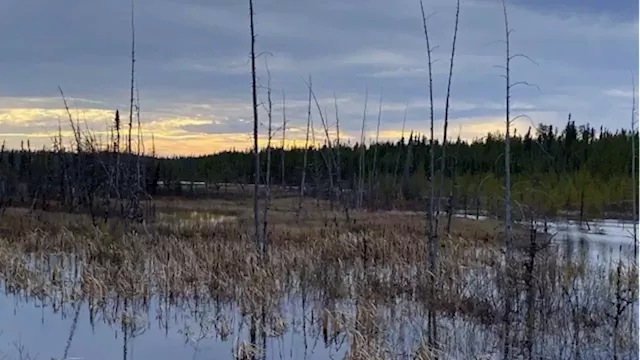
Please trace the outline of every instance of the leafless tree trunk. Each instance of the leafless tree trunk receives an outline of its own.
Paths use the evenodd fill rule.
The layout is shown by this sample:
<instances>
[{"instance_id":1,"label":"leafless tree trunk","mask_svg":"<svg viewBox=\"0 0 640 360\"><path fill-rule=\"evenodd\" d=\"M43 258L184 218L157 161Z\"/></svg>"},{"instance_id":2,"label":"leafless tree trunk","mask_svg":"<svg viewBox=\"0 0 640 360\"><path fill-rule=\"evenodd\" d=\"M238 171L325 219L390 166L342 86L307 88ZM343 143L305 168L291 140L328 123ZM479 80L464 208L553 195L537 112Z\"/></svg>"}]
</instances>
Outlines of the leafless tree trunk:
<instances>
[{"instance_id":1,"label":"leafless tree trunk","mask_svg":"<svg viewBox=\"0 0 640 360\"><path fill-rule=\"evenodd\" d=\"M141 156L144 154L144 150L142 130L140 118L140 112L139 93L136 87L136 100L135 109L137 125L137 150L136 154L137 154L136 158L137 178L137 186L141 191L142 183Z\"/></svg>"},{"instance_id":2,"label":"leafless tree trunk","mask_svg":"<svg viewBox=\"0 0 640 360\"><path fill-rule=\"evenodd\" d=\"M367 112L368 96L368 90L366 87L365 92L365 99L361 132L360 143L359 173L358 178L359 183L358 186L358 198L357 205L358 209L361 209L363 204L364 187L365 183L364 179L365 175L365 154L366 150L365 141L365 129Z\"/></svg>"},{"instance_id":3,"label":"leafless tree trunk","mask_svg":"<svg viewBox=\"0 0 640 360\"><path fill-rule=\"evenodd\" d=\"M336 201L343 206L343 208L345 215L345 219L348 223L350 221L349 208L349 202L344 202L342 197L343 193L342 183L341 162L341 154L340 150L341 146L340 139L340 122L338 104L336 95L334 91L334 103L336 122L336 178L337 188Z\"/></svg>"},{"instance_id":4,"label":"leafless tree trunk","mask_svg":"<svg viewBox=\"0 0 640 360\"><path fill-rule=\"evenodd\" d=\"M283 89L282 94L283 110L282 108L283 116L282 134L281 165L281 185L284 190L286 185L285 172L285 159L286 149L285 151L286 133L287 122L286 111L286 95Z\"/></svg>"},{"instance_id":5,"label":"leafless tree trunk","mask_svg":"<svg viewBox=\"0 0 640 360\"><path fill-rule=\"evenodd\" d=\"M510 89L518 85L537 86L523 81L511 82L510 77L510 66L511 60L517 57L523 57L529 60L535 64L535 62L525 55L521 54L511 54L510 49L510 35L512 31L509 27L506 0L502 0L505 31L505 64L504 68L505 72L503 76L505 80L505 150L504 154L505 174L505 227L503 275L503 280L502 285L505 298L503 322L503 358L508 360L511 356L510 352L511 342L511 318L512 306L511 291L513 286L511 283L511 271L510 266L512 253L511 249L512 245L511 236L512 217L511 212L511 183L510 160L510 126L516 119L527 116L522 114L511 119L510 106Z\"/></svg>"},{"instance_id":6,"label":"leafless tree trunk","mask_svg":"<svg viewBox=\"0 0 640 360\"><path fill-rule=\"evenodd\" d=\"M505 279L503 286L504 286L505 301L503 323L504 327L502 336L503 338L503 359L510 359L510 344L511 322L511 301L509 287L509 273L511 242L511 185L510 162L510 127L511 123L510 112L510 90L512 85L510 81L510 64L511 58L509 41L511 30L509 27L506 0L502 0L505 30L505 44L506 48L505 61L505 79L506 83L505 88L505 123L506 127L505 134L505 150L504 154L505 168L505 230L504 251L505 255L503 275Z\"/></svg>"},{"instance_id":7,"label":"leafless tree trunk","mask_svg":"<svg viewBox=\"0 0 640 360\"><path fill-rule=\"evenodd\" d=\"M452 43L452 48L448 78L446 97L445 102L444 123L443 142L442 146L441 163L439 188L437 197L436 208L435 227L438 228L439 224L440 200L442 196L446 166L446 158L447 136L448 123L451 88L455 55L459 20L460 5L459 0L457 2L455 21L454 32ZM435 247L437 251L439 239L435 237ZM437 252L434 257L437 262ZM449 229L449 224L446 228Z\"/></svg>"},{"instance_id":8,"label":"leafless tree trunk","mask_svg":"<svg viewBox=\"0 0 640 360\"><path fill-rule=\"evenodd\" d=\"M325 142L328 153L328 157L318 148L318 152L321 156L327 168L327 172L329 183L329 198L332 211L333 209L333 194L335 190L333 172L333 164L337 162L335 156L329 132L329 126L325 119L325 117L315 94L311 84L305 81L318 111L325 135ZM316 143L314 130L312 125L313 144ZM314 153L314 157L318 155Z\"/></svg>"},{"instance_id":9,"label":"leafless tree trunk","mask_svg":"<svg viewBox=\"0 0 640 360\"><path fill-rule=\"evenodd\" d=\"M116 195L117 205L119 209L119 214L122 215L123 211L122 194L120 190L121 174L121 154L120 150L121 132L121 122L119 112L117 109L114 120L114 125L116 134L116 138L114 146L115 152L116 161L114 175L114 180L113 182L114 186L113 190Z\"/></svg>"},{"instance_id":10,"label":"leafless tree trunk","mask_svg":"<svg viewBox=\"0 0 640 360\"><path fill-rule=\"evenodd\" d=\"M273 107L271 95L271 75L266 58L265 60L265 64L267 75L267 109L268 125L267 132L268 130L267 147L266 151L267 153L267 158L265 180L265 197L263 215L263 233L262 231L263 261L266 262L268 254L268 219L267 219L271 194L270 190L271 180L271 152L272 130L272 111Z\"/></svg>"},{"instance_id":11,"label":"leafless tree trunk","mask_svg":"<svg viewBox=\"0 0 640 360\"><path fill-rule=\"evenodd\" d=\"M411 131L410 136L408 140L403 171L401 180L402 186L402 190L401 194L403 199L406 199L406 195L408 194L408 185L410 174L410 165L412 161L413 151L413 131Z\"/></svg>"},{"instance_id":12,"label":"leafless tree trunk","mask_svg":"<svg viewBox=\"0 0 640 360\"><path fill-rule=\"evenodd\" d=\"M382 112L382 106L383 92L381 88L381 90L377 120L376 135L375 140L372 146L374 147L373 152L373 157L372 168L370 173L369 188L369 202L371 203L374 190L377 184L377 157L379 137L380 127ZM377 189L375 192L377 193Z\"/></svg>"},{"instance_id":13,"label":"leafless tree trunk","mask_svg":"<svg viewBox=\"0 0 640 360\"><path fill-rule=\"evenodd\" d=\"M70 205L68 211L73 212L80 203L80 195L83 189L80 177L80 173L81 169L84 169L82 159L83 148L82 145L82 134L78 123L74 122L73 118L66 99L61 87L58 87L60 92L69 121L72 130L74 134L76 154L74 154L75 160L69 167L70 169L75 163L75 169L69 179L67 179L67 183L69 190ZM71 178L73 175L73 181Z\"/></svg>"},{"instance_id":14,"label":"leafless tree trunk","mask_svg":"<svg viewBox=\"0 0 640 360\"><path fill-rule=\"evenodd\" d=\"M637 195L637 191L638 183L636 177L636 148L635 139L637 130L636 127L636 98L635 75L632 78L632 100L633 102L632 107L631 126L632 134L631 132L632 144L632 192L633 214L634 218L633 225L634 254L634 259L638 254L638 245L637 226L638 222Z\"/></svg>"},{"instance_id":15,"label":"leafless tree trunk","mask_svg":"<svg viewBox=\"0 0 640 360\"><path fill-rule=\"evenodd\" d=\"M633 227L632 233L634 245L634 259L637 259L638 253L638 240L637 228L638 224L637 191L638 184L636 174L636 143L635 139L638 132L636 122L636 104L637 98L635 82L635 76L632 72L632 97L633 105L632 103L631 126L632 148L632 164L631 168L632 172L632 193ZM629 286L632 290L631 298L636 300L637 287L631 284L634 280L630 278L630 282ZM632 338L637 338L637 327L632 324L630 326L630 333ZM638 309L635 305L632 309L634 318L637 318L637 313Z\"/></svg>"},{"instance_id":16,"label":"leafless tree trunk","mask_svg":"<svg viewBox=\"0 0 640 360\"><path fill-rule=\"evenodd\" d=\"M340 139L340 122L338 105L336 93L334 91L334 103L336 123L336 152L337 182L340 186L342 180L341 177L341 171L340 146L341 148Z\"/></svg>"},{"instance_id":17,"label":"leafless tree trunk","mask_svg":"<svg viewBox=\"0 0 640 360\"><path fill-rule=\"evenodd\" d=\"M398 150L398 155L396 161L393 177L393 185L394 189L398 189L397 176L401 159L401 156L402 152L400 147ZM401 136L401 140L403 146L404 144L404 135L407 116L408 108L408 101L405 105L405 107L402 125Z\"/></svg>"},{"instance_id":18,"label":"leafless tree trunk","mask_svg":"<svg viewBox=\"0 0 640 360\"><path fill-rule=\"evenodd\" d=\"M429 225L429 271L432 278L430 296L430 301L434 301L435 291L435 265L436 247L435 240L438 236L434 220L435 180L434 124L433 91L432 63L432 50L429 39L427 22L427 18L424 11L424 5L422 0L420 0L420 4L425 38L427 50L429 85L430 111L430 177L429 181L430 185L430 199L428 219ZM428 327L428 344L430 348L435 348L437 341L437 331L436 320L433 307L433 304L429 304Z\"/></svg>"},{"instance_id":19,"label":"leafless tree trunk","mask_svg":"<svg viewBox=\"0 0 640 360\"><path fill-rule=\"evenodd\" d=\"M311 121L311 133L313 157L314 172L315 192L316 203L317 207L320 207L320 199L319 194L321 183L320 174L319 161L318 157L319 151L314 144L317 144L315 133L315 129L313 119Z\"/></svg>"},{"instance_id":20,"label":"leafless tree trunk","mask_svg":"<svg viewBox=\"0 0 640 360\"><path fill-rule=\"evenodd\" d=\"M303 163L301 180L300 191L300 195L298 203L298 207L296 215L296 220L299 221L299 219L305 193L305 187L306 173L308 161L309 136L310 132L311 120L311 103L312 99L311 84L312 84L311 77L309 77L309 94L308 98L307 119L306 132L305 145L303 155Z\"/></svg>"},{"instance_id":21,"label":"leafless tree trunk","mask_svg":"<svg viewBox=\"0 0 640 360\"><path fill-rule=\"evenodd\" d=\"M332 212L334 208L334 195L335 191L334 178L334 166L335 162L331 138L330 140L329 129L328 124L316 98L312 90L313 97L316 104L325 135L325 141L327 156L322 148L318 150L324 162L327 169L328 185L329 189L328 194L330 206Z\"/></svg>"},{"instance_id":22,"label":"leafless tree trunk","mask_svg":"<svg viewBox=\"0 0 640 360\"><path fill-rule=\"evenodd\" d=\"M253 0L249 0L249 14L250 22L251 44L251 64L252 86L253 121L253 135L255 164L254 183L253 205L254 209L254 224L256 249L260 250L261 242L259 228L259 194L260 172L260 165L258 139L258 126L259 122L258 115L257 88L256 73L255 34L254 23Z\"/></svg>"},{"instance_id":23,"label":"leafless tree trunk","mask_svg":"<svg viewBox=\"0 0 640 360\"><path fill-rule=\"evenodd\" d=\"M132 152L131 140L132 142L132 129L134 113L134 99L135 77L135 29L134 4L135 0L131 0L131 28L132 32L131 53L131 58L130 99L129 118L128 141L127 152L130 156Z\"/></svg>"},{"instance_id":24,"label":"leafless tree trunk","mask_svg":"<svg viewBox=\"0 0 640 360\"><path fill-rule=\"evenodd\" d=\"M139 99L136 87L135 74L135 52L136 48L135 23L135 0L131 0L131 65L129 123L128 135L127 160L127 189L127 218L131 220L136 219L141 222L143 214L140 204L140 199L142 191L141 182L140 155L140 133L141 129L140 120ZM138 149L136 157L136 163L135 176L132 161L133 152L132 145L132 133L134 114L135 114L137 122Z\"/></svg>"}]
</instances>

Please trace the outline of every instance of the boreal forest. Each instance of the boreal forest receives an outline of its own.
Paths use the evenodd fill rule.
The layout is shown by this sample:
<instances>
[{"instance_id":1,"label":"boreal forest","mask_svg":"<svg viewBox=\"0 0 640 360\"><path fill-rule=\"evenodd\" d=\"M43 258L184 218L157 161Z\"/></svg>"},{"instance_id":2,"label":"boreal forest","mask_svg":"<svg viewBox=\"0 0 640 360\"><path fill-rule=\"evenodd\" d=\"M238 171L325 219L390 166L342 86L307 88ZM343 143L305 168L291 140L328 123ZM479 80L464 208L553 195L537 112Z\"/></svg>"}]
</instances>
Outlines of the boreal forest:
<instances>
[{"instance_id":1,"label":"boreal forest","mask_svg":"<svg viewBox=\"0 0 640 360\"><path fill-rule=\"evenodd\" d=\"M100 197L124 196L120 192L138 192L140 196L127 196L138 200L166 195L229 196L229 192L250 191L254 172L254 158L251 151L226 151L207 156L166 158L150 155L138 156L121 144L98 145L89 134L76 142L78 149L64 149L61 139L54 142L53 149L33 150L27 140L19 151L2 148L0 159L0 205L23 203L34 208L65 204L69 208L96 207ZM638 145L637 132L597 128L568 121L563 128L540 124L536 129L529 128L525 134L516 134L511 138L512 186L515 201L525 205L536 205L540 211L551 216L563 211L579 211L582 216L601 216L613 211L618 216L631 212L632 178L631 174L632 136ZM383 142L365 146L341 144L332 146L283 148L274 142L271 146L269 155L261 154L263 184L268 173L271 186L294 192L300 188L304 171L306 196L331 199L334 192L340 192L343 200L351 198L353 205L371 208L421 208L429 186L429 142L424 135L407 131L406 136L395 142ZM504 135L494 133L473 141L456 140L447 144L447 167L444 176L445 201L452 207L468 209L480 208L499 211L504 190ZM442 146L436 142L435 151L437 160L442 152ZM436 162L436 176L439 180L440 160ZM123 190L117 190L124 184L132 184Z\"/></svg>"}]
</instances>

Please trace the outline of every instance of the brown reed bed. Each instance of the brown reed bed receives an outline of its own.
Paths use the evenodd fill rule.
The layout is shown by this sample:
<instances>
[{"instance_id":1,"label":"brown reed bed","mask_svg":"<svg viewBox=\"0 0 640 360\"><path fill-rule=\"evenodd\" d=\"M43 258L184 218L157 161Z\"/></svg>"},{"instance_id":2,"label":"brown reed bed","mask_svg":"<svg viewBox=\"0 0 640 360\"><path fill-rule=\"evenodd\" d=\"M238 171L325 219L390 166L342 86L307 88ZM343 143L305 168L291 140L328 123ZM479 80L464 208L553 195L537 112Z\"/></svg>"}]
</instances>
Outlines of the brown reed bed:
<instances>
[{"instance_id":1,"label":"brown reed bed","mask_svg":"<svg viewBox=\"0 0 640 360\"><path fill-rule=\"evenodd\" d=\"M433 358L435 349L428 349L422 335L427 311L437 311L442 331L441 359L454 353L482 355L496 350L503 298L512 295L517 306L513 318L513 344L525 355L543 354L552 346L560 356L565 349L576 349L592 343L620 353L632 351L638 340L633 341L633 305L637 298L637 267L627 262L614 269L587 270L590 265L563 258L553 246L538 250L532 266L525 250L514 256L512 289L499 289L500 229L498 222L454 218L451 233L442 238L438 271L433 279L423 269L427 268L426 220L423 214L400 212L354 212L347 223L341 213L331 211L326 205L307 204L301 220L276 201L269 217L270 250L266 260L254 249L250 213L244 203L185 201L159 204L159 215L155 222L125 226L114 221L95 226L82 214L30 213L14 208L4 213L0 228L0 275L7 293L49 303L55 311L73 311L75 303L88 303L92 321L98 319L111 324L119 323L133 335L142 329L138 315L155 307L168 329L170 313L187 309L210 309L194 323L226 339L235 331L221 309L237 309L241 323L266 337L276 337L305 323L326 343L348 343L347 359ZM257 344L250 339L243 345L237 343L237 358L254 355ZM530 234L524 227L515 230L523 249ZM301 321L288 313L305 305L313 311L302 310ZM484 337L470 342L469 337L481 331ZM563 338L574 333L570 342Z\"/></svg>"}]
</instances>

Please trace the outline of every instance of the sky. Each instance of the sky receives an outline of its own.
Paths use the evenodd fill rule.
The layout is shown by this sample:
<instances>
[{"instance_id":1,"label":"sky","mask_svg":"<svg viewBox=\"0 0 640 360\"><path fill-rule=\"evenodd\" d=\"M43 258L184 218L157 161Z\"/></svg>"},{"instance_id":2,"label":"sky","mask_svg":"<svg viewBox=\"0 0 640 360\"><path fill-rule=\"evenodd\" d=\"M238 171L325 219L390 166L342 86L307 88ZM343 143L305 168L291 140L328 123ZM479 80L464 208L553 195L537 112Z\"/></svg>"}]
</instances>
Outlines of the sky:
<instances>
[{"instance_id":1,"label":"sky","mask_svg":"<svg viewBox=\"0 0 640 360\"><path fill-rule=\"evenodd\" d=\"M342 142L356 143L360 138L366 99L366 141L375 140L378 114L381 108L379 140L399 140L406 108L405 135L411 131L429 134L429 96L426 48L418 0L335 0L313 1L287 0L255 0L256 51L259 88L261 145L267 144L267 88L271 88L274 145L281 146L284 107L287 120L286 146L305 144L308 90L303 79L311 78L315 94L329 126L335 128L337 103ZM58 89L62 87L74 119L104 140L117 108L128 119L131 66L131 0L72 0L63 3L46 0L0 1L0 139L13 149L28 139L31 147L49 147L60 123L67 143L72 141L68 117ZM136 78L146 150L150 147L152 133L157 155L202 155L229 149L243 150L251 146L252 120L248 0L135 0ZM632 89L638 86L638 2L634 0L510 0L508 6L512 54L526 54L533 62L523 57L514 58L511 67L512 82L526 81L536 86L515 86L512 91L512 115L526 114L514 122L515 131L521 134L540 123L564 126L570 112L575 123L615 129L631 127ZM448 136L470 140L504 128L505 115L504 44L504 24L501 0L461 0L460 21L452 81ZM424 0L434 58L433 77L436 136L442 137L445 99L455 15L455 0ZM315 103L312 115L317 142L325 138Z\"/></svg>"}]
</instances>

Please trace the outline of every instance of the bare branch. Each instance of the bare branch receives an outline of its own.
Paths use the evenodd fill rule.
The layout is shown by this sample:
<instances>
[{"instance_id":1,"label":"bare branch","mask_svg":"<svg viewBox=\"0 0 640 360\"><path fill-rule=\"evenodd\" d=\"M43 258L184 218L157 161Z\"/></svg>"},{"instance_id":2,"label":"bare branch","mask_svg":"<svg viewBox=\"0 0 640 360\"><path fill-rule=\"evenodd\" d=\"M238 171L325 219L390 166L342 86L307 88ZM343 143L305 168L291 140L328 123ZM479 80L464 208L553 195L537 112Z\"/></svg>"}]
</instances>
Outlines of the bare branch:
<instances>
[{"instance_id":1,"label":"bare branch","mask_svg":"<svg viewBox=\"0 0 640 360\"><path fill-rule=\"evenodd\" d=\"M512 88L519 85L523 85L525 86L532 87L536 88L540 93L541 91L538 85L524 81L519 81L517 82L511 83L508 88Z\"/></svg>"},{"instance_id":2,"label":"bare branch","mask_svg":"<svg viewBox=\"0 0 640 360\"><path fill-rule=\"evenodd\" d=\"M531 58L528 56L521 53L519 53L510 56L510 60L512 60L516 58L524 58L528 60L534 64L538 66L539 64Z\"/></svg>"},{"instance_id":3,"label":"bare branch","mask_svg":"<svg viewBox=\"0 0 640 360\"><path fill-rule=\"evenodd\" d=\"M512 124L517 120L521 118L525 118L529 120L533 123L533 120L528 115L524 114L519 114L511 119L510 122Z\"/></svg>"}]
</instances>

